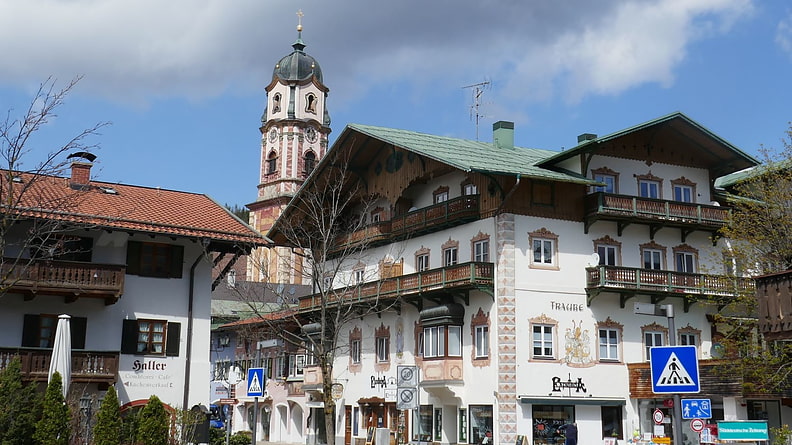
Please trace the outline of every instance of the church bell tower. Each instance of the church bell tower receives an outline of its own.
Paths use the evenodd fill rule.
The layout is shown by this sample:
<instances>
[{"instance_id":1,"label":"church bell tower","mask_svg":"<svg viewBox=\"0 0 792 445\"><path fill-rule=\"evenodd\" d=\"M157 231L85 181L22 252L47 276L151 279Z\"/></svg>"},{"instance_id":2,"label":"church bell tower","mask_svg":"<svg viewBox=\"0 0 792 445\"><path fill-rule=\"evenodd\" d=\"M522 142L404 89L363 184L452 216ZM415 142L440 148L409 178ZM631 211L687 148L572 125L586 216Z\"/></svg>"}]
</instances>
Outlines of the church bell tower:
<instances>
[{"instance_id":1,"label":"church bell tower","mask_svg":"<svg viewBox=\"0 0 792 445\"><path fill-rule=\"evenodd\" d=\"M249 205L251 225L264 234L270 229L283 210L327 150L330 127L330 117L325 104L329 90L323 83L321 68L316 60L304 51L306 46L302 39L302 12L298 11L297 40L292 44L293 51L279 60L274 69L271 82L266 86L267 100L261 120L261 161L257 200ZM260 248L249 255L247 275L249 280L288 284L303 284L301 269L288 248Z\"/></svg>"}]
</instances>

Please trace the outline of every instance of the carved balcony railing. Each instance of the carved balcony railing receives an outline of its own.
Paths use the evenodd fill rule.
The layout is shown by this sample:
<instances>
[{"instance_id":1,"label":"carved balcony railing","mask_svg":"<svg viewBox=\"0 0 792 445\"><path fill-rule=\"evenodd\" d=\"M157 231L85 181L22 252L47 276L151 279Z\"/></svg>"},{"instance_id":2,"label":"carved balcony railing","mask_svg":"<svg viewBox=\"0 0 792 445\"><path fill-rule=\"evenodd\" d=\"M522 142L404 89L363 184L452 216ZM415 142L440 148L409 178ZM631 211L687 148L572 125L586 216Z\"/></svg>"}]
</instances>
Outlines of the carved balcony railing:
<instances>
[{"instance_id":1,"label":"carved balcony railing","mask_svg":"<svg viewBox=\"0 0 792 445\"><path fill-rule=\"evenodd\" d=\"M112 304L116 302L124 290L125 266L70 261L13 259L5 258L0 266L0 278L3 286L8 287L10 291L25 294L28 300L39 294L66 296L66 302L72 302L81 297L102 298L106 304Z\"/></svg>"},{"instance_id":2,"label":"carved balcony railing","mask_svg":"<svg viewBox=\"0 0 792 445\"><path fill-rule=\"evenodd\" d=\"M452 289L478 288L490 291L494 284L494 263L478 262L468 262L401 276L365 283L346 289L336 290L327 293L326 297L331 301L336 302L340 300L347 301L351 303L370 301L377 299L392 298L441 290ZM309 310L321 306L321 294L315 294L300 298L298 307L302 310Z\"/></svg>"},{"instance_id":3,"label":"carved balcony railing","mask_svg":"<svg viewBox=\"0 0 792 445\"><path fill-rule=\"evenodd\" d=\"M682 229L682 235L683 243L687 234L695 230L715 232L726 224L730 215L730 209L717 206L615 194L597 192L588 195L585 200L585 210L586 214L585 229L586 234L591 225L598 220L617 221L617 229L620 237L624 228L631 223L649 224L652 238L661 227L673 227Z\"/></svg>"},{"instance_id":4,"label":"carved balcony railing","mask_svg":"<svg viewBox=\"0 0 792 445\"><path fill-rule=\"evenodd\" d=\"M589 303L602 291L606 291L618 293L622 296L621 307L624 307L626 299L636 294L650 295L658 299L669 296L685 297L685 311L689 310L689 305L699 299L716 299L720 301L742 295L754 293L754 280L746 278L740 278L718 275L712 275L615 266L600 265L586 269L587 279L586 289Z\"/></svg>"},{"instance_id":5,"label":"carved balcony railing","mask_svg":"<svg viewBox=\"0 0 792 445\"><path fill-rule=\"evenodd\" d=\"M387 221L381 221L370 224L361 229L338 238L334 252L362 243L372 246L381 245L395 240L427 233L462 224L480 218L479 195L465 195L423 208L412 211Z\"/></svg>"},{"instance_id":6,"label":"carved balcony railing","mask_svg":"<svg viewBox=\"0 0 792 445\"><path fill-rule=\"evenodd\" d=\"M105 351L72 350L72 366L71 383L103 383L112 384L116 382L119 365L119 352ZM42 348L0 348L0 370L4 369L15 356L20 357L22 378L24 382L37 381L47 381L50 362L52 354L52 349Z\"/></svg>"}]
</instances>

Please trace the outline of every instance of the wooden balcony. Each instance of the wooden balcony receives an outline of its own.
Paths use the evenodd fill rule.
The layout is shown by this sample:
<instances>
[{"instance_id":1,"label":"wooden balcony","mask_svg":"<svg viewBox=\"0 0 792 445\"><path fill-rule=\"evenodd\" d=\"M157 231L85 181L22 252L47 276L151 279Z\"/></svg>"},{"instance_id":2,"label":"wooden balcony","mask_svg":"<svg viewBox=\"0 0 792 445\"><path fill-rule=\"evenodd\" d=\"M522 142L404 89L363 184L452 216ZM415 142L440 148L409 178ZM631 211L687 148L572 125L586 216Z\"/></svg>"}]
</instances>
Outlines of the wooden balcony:
<instances>
[{"instance_id":1,"label":"wooden balcony","mask_svg":"<svg viewBox=\"0 0 792 445\"><path fill-rule=\"evenodd\" d=\"M391 235L396 237L412 236L462 224L479 218L479 195L466 195L407 213L407 214L391 219Z\"/></svg>"},{"instance_id":2,"label":"wooden balcony","mask_svg":"<svg viewBox=\"0 0 792 445\"><path fill-rule=\"evenodd\" d=\"M585 233L587 233L591 225L598 220L613 221L617 223L618 236L621 236L624 228L633 223L649 225L651 239L660 228L667 227L679 228L682 232L682 242L685 242L686 236L694 231L705 231L714 233L726 224L730 215L730 209L718 206L706 205L607 193L597 192L588 195L585 200Z\"/></svg>"},{"instance_id":3,"label":"wooden balcony","mask_svg":"<svg viewBox=\"0 0 792 445\"><path fill-rule=\"evenodd\" d=\"M72 370L71 383L99 383L112 384L116 383L119 364L119 352L101 351L73 350L72 355ZM42 348L0 348L0 370L4 369L15 355L21 359L22 379L26 382L36 382L47 381L52 349Z\"/></svg>"},{"instance_id":4,"label":"wooden balcony","mask_svg":"<svg viewBox=\"0 0 792 445\"><path fill-rule=\"evenodd\" d=\"M700 299L717 300L729 299L738 295L754 292L754 283L752 279L739 278L717 275L710 275L625 267L600 265L586 269L587 279L586 283L587 301L589 305L600 292L615 292L621 295L621 307L624 308L626 300L637 294L650 295L655 302L667 297L680 297L684 299L684 309L686 313L691 304Z\"/></svg>"},{"instance_id":5,"label":"wooden balcony","mask_svg":"<svg viewBox=\"0 0 792 445\"><path fill-rule=\"evenodd\" d=\"M436 269L369 282L346 289L338 289L325 296L334 302L341 300L351 303L361 302L423 294L435 291L481 289L491 293L494 285L494 267L493 263L477 262L468 262ZM318 307L321 303L321 294L315 294L303 297L299 301L299 310L308 310Z\"/></svg>"},{"instance_id":6,"label":"wooden balcony","mask_svg":"<svg viewBox=\"0 0 792 445\"><path fill-rule=\"evenodd\" d=\"M105 299L105 304L114 304L124 291L125 266L68 261L48 260L36 260L29 262L25 260L5 259L0 267L0 274L4 277L3 285L9 287L9 291L24 294L29 301L37 295L56 295L66 297L66 302L73 302L82 297Z\"/></svg>"}]
</instances>

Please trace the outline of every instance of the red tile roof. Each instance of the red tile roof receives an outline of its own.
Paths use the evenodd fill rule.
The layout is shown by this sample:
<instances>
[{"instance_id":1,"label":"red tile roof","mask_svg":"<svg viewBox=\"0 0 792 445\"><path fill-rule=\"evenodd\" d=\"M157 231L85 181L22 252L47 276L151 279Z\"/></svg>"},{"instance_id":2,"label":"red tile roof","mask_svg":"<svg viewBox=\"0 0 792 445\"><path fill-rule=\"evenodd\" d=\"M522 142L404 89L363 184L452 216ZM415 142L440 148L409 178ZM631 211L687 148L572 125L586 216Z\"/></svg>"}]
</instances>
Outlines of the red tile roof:
<instances>
[{"instance_id":1,"label":"red tile roof","mask_svg":"<svg viewBox=\"0 0 792 445\"><path fill-rule=\"evenodd\" d=\"M24 173L17 176L21 181L12 181L8 171L0 170L0 197L8 200L8 186L15 188L15 203L0 205L0 212L10 207L23 215L67 222L106 229L130 231L184 237L204 238L216 242L264 245L267 239L206 195L147 187L92 181L86 186L74 186L69 178L50 176L36 176Z\"/></svg>"}]
</instances>

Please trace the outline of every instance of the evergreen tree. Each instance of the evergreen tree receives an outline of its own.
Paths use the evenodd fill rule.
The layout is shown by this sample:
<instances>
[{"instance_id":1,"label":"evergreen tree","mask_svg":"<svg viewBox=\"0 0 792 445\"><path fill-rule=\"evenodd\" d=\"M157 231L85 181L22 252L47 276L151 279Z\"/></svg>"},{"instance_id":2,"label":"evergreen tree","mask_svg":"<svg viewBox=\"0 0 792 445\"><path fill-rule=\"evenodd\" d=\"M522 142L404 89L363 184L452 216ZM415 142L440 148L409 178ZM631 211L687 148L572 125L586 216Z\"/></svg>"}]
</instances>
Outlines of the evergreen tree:
<instances>
[{"instance_id":1,"label":"evergreen tree","mask_svg":"<svg viewBox=\"0 0 792 445\"><path fill-rule=\"evenodd\" d=\"M145 407L142 408L139 415L139 424L137 432L137 439L141 445L168 445L169 441L169 424L170 417L161 401L156 395L152 395Z\"/></svg>"},{"instance_id":2,"label":"evergreen tree","mask_svg":"<svg viewBox=\"0 0 792 445\"><path fill-rule=\"evenodd\" d=\"M114 387L111 385L106 393L99 410L97 414L97 422L93 430L93 441L94 445L119 445L121 442L121 433L122 423L120 413L120 405Z\"/></svg>"},{"instance_id":3,"label":"evergreen tree","mask_svg":"<svg viewBox=\"0 0 792 445\"><path fill-rule=\"evenodd\" d=\"M70 441L70 425L71 417L70 410L64 399L62 392L62 379L61 374L55 371L45 393L41 419L35 424L35 432L33 437L36 443L43 445L68 445Z\"/></svg>"},{"instance_id":4,"label":"evergreen tree","mask_svg":"<svg viewBox=\"0 0 792 445\"><path fill-rule=\"evenodd\" d=\"M0 445L32 445L36 422L40 416L41 408L41 401L34 384L22 385L21 364L18 356L12 359L0 373Z\"/></svg>"}]
</instances>

